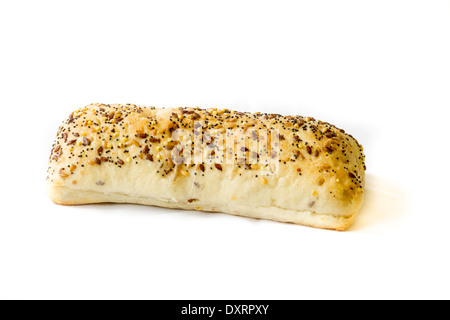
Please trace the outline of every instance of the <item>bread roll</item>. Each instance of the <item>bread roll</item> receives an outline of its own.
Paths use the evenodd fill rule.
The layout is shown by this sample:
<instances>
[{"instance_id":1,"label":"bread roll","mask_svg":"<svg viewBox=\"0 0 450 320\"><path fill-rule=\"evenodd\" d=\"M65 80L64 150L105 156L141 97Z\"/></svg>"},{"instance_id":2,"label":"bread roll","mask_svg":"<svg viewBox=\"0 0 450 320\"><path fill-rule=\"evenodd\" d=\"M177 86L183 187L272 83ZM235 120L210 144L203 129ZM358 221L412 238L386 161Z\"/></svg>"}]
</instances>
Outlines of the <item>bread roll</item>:
<instances>
[{"instance_id":1,"label":"bread roll","mask_svg":"<svg viewBox=\"0 0 450 320\"><path fill-rule=\"evenodd\" d=\"M131 203L210 212L220 212L261 219L267 219L327 229L344 230L353 222L362 204L365 167L362 147L352 136L328 123L305 117L258 113L246 113L227 110L190 108L162 108L112 104L92 104L70 114L59 129L51 152L46 182L49 196L54 203L65 205L76 205L94 203Z\"/></svg>"}]
</instances>

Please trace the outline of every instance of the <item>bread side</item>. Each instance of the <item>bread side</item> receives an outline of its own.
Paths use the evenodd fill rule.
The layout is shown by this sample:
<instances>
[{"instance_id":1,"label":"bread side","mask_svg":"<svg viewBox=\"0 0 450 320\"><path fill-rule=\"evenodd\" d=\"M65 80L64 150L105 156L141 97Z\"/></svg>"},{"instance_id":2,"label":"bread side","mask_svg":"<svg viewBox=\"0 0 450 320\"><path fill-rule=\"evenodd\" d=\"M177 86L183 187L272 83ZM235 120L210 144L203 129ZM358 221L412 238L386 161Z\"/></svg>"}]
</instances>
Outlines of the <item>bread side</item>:
<instances>
[{"instance_id":1,"label":"bread side","mask_svg":"<svg viewBox=\"0 0 450 320\"><path fill-rule=\"evenodd\" d=\"M54 202L66 205L105 202L126 202L194 210L217 211L246 216L302 224L317 227L342 230L349 226L355 217L363 201L364 175L365 168L362 148L354 138L331 124L299 116L284 116L273 114L252 114L219 109L141 107L134 105L113 105L93 104L74 112L65 120L59 130L50 156L47 180L49 195Z\"/></svg>"}]
</instances>

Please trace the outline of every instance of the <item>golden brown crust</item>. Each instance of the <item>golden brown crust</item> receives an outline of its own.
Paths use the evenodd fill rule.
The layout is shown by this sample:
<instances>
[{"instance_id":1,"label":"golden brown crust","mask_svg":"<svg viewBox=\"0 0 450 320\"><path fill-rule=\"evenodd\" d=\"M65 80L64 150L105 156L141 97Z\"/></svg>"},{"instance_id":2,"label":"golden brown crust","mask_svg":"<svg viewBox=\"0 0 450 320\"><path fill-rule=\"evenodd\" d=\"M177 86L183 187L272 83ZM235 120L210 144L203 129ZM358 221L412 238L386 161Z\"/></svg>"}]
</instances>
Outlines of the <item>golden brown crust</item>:
<instances>
[{"instance_id":1,"label":"golden brown crust","mask_svg":"<svg viewBox=\"0 0 450 320\"><path fill-rule=\"evenodd\" d=\"M361 145L350 135L328 123L305 117L258 113L254 114L227 110L190 108L169 108L165 109L132 105L116 105L93 104L73 112L58 130L57 137L50 156L47 180L51 185L69 187L75 190L90 190L109 193L120 192L130 192L133 196L160 195L145 181L141 181L143 175L151 175L153 182L166 187L165 193L176 198L186 194L188 198L182 200L188 204L205 201L202 197L215 198L208 193L208 187L222 193L226 201L235 201L238 206L256 206L252 201L266 201L256 196L255 192L271 198L270 202L274 207L346 217L354 217L362 204L365 164ZM184 156L188 145L194 146L197 135L202 135L201 145L208 153L201 162L195 161L195 151L191 152L191 158ZM221 134L226 136L231 131L235 140L233 151L225 142L222 146L214 138ZM220 161L219 153L227 154L228 150L235 163ZM241 196L228 189L229 183L244 189ZM174 134L181 132L189 137L182 145ZM255 152L252 143L264 146ZM135 186L129 179L131 175L136 180ZM220 186L216 186L216 180L220 180ZM223 199L218 195L217 202ZM231 181L225 185L222 181ZM196 188L201 185L201 192Z\"/></svg>"}]
</instances>

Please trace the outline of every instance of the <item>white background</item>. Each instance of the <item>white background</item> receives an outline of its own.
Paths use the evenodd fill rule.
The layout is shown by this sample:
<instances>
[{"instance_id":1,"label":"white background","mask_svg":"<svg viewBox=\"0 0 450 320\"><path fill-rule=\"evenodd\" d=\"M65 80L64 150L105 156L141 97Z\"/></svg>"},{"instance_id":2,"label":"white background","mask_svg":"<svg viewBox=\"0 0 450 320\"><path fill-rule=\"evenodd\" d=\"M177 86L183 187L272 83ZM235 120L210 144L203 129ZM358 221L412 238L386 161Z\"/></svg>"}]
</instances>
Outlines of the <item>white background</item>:
<instances>
[{"instance_id":1,"label":"white background","mask_svg":"<svg viewBox=\"0 0 450 320\"><path fill-rule=\"evenodd\" d=\"M447 111L450 106L450 1L267 1L1 1L0 6L0 62L1 144L0 299L387 299L450 298L449 129ZM344 128L363 144L367 158L367 191L365 203L354 225L344 233L217 214L198 213L128 205L65 207L52 204L44 190L48 156L59 124L75 109L93 102L163 106L197 106L311 116Z\"/></svg>"}]
</instances>

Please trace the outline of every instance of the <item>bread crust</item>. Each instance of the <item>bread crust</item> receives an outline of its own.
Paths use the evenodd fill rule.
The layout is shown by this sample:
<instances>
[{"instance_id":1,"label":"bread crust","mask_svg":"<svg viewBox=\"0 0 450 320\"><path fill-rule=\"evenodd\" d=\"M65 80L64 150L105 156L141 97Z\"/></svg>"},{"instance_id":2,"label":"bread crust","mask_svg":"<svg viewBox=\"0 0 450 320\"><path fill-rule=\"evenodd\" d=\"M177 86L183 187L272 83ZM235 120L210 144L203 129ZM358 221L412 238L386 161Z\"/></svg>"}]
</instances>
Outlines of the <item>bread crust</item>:
<instances>
[{"instance_id":1,"label":"bread crust","mask_svg":"<svg viewBox=\"0 0 450 320\"><path fill-rule=\"evenodd\" d=\"M121 105L91 104L70 114L60 127L50 155L47 180L47 188L50 198L57 204L71 205L106 202L131 203L191 210L215 211L255 218L287 222L326 229L345 230L354 220L363 202L365 164L362 146L350 135L330 124L307 117L244 113L229 110L189 108L162 108Z\"/></svg>"}]
</instances>

